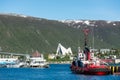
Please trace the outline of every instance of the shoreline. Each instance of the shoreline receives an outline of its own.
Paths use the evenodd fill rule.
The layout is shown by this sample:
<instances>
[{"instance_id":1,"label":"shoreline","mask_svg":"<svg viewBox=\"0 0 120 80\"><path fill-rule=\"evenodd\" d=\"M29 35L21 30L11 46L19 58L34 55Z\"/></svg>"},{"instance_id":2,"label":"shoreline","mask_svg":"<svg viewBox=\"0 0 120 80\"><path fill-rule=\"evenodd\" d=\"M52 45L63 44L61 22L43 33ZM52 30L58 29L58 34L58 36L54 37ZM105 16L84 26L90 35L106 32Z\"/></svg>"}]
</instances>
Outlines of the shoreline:
<instances>
[{"instance_id":1,"label":"shoreline","mask_svg":"<svg viewBox=\"0 0 120 80\"><path fill-rule=\"evenodd\" d=\"M51 61L47 63L52 64L71 64L72 61L59 61L61 62L57 61Z\"/></svg>"}]
</instances>

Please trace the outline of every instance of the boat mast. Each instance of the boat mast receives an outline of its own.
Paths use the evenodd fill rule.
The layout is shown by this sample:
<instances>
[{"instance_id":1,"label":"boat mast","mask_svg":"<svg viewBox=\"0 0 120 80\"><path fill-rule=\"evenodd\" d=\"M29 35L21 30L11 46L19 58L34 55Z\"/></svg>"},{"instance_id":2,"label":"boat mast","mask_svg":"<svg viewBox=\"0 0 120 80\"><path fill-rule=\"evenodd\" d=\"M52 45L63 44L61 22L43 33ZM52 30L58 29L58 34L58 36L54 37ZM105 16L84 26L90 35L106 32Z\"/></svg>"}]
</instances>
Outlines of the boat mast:
<instances>
[{"instance_id":1,"label":"boat mast","mask_svg":"<svg viewBox=\"0 0 120 80\"><path fill-rule=\"evenodd\" d=\"M85 38L84 41L85 39L84 46L87 47L88 37L89 29L85 29L83 30Z\"/></svg>"},{"instance_id":2,"label":"boat mast","mask_svg":"<svg viewBox=\"0 0 120 80\"><path fill-rule=\"evenodd\" d=\"M84 41L85 39L84 45L85 47L84 52L86 59L86 60L90 60L90 51L87 45L88 39L88 37L89 29L85 29L83 30L85 38Z\"/></svg>"},{"instance_id":3,"label":"boat mast","mask_svg":"<svg viewBox=\"0 0 120 80\"><path fill-rule=\"evenodd\" d=\"M93 54L94 52L94 25L92 30L93 40L93 47L92 45L93 49Z\"/></svg>"}]
</instances>

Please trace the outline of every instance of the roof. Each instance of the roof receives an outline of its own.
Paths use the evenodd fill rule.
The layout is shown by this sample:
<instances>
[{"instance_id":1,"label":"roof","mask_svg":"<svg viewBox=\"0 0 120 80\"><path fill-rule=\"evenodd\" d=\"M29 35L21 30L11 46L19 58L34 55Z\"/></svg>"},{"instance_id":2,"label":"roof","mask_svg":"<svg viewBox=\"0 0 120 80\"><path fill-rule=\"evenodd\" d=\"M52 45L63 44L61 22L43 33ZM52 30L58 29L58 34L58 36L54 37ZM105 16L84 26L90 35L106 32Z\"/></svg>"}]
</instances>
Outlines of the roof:
<instances>
[{"instance_id":1,"label":"roof","mask_svg":"<svg viewBox=\"0 0 120 80\"><path fill-rule=\"evenodd\" d=\"M41 54L37 51L35 51L32 55L32 57L41 57Z\"/></svg>"}]
</instances>

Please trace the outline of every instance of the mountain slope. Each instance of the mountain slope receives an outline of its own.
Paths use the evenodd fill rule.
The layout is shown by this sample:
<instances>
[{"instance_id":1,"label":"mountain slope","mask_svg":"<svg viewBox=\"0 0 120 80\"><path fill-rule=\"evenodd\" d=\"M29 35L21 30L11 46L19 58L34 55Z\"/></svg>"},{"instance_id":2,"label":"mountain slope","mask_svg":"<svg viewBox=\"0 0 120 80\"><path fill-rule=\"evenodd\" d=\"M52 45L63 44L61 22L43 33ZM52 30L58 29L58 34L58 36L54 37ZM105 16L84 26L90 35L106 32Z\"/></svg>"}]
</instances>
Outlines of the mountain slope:
<instances>
[{"instance_id":1,"label":"mountain slope","mask_svg":"<svg viewBox=\"0 0 120 80\"><path fill-rule=\"evenodd\" d=\"M120 35L119 37L120 33L120 22L118 21L111 21L97 20L67 20L63 21L60 21L66 24L70 27L76 28L81 30L87 27L88 28L89 28L91 32L90 33L91 35L90 36L92 37L94 33L95 41L95 48L119 48L120 46ZM91 41L92 43L92 38Z\"/></svg>"},{"instance_id":2,"label":"mountain slope","mask_svg":"<svg viewBox=\"0 0 120 80\"><path fill-rule=\"evenodd\" d=\"M83 47L84 43L83 42L84 38L82 30L86 27L88 27L92 32L92 28L94 24L95 43L95 47L98 48L119 48L120 46L120 35L120 22L113 22L117 25L113 26L110 26L114 24L112 22L108 24L104 21L92 21L82 20L82 22L80 22L78 21L77 23L71 22L68 23L59 21L43 19L41 18L29 17L31 16L12 15L0 14L0 46L3 52L4 51L8 52L25 53L30 53L36 50L37 50L42 53L52 53L56 51L58 43L61 43L63 46L72 48L73 52L77 51L77 47L79 46ZM91 31L89 38L89 45L92 46L92 33Z\"/></svg>"},{"instance_id":3,"label":"mountain slope","mask_svg":"<svg viewBox=\"0 0 120 80\"><path fill-rule=\"evenodd\" d=\"M2 15L0 15L0 45L2 49L2 51L12 52L27 53L31 53L33 51L37 50L43 53L46 52L55 52L57 48L58 43L61 43L66 47L72 46L74 49L76 44L77 46L77 40L79 40L79 30L72 28L68 27L67 25L57 21L43 19L31 17L25 17L25 18L20 16Z\"/></svg>"}]
</instances>

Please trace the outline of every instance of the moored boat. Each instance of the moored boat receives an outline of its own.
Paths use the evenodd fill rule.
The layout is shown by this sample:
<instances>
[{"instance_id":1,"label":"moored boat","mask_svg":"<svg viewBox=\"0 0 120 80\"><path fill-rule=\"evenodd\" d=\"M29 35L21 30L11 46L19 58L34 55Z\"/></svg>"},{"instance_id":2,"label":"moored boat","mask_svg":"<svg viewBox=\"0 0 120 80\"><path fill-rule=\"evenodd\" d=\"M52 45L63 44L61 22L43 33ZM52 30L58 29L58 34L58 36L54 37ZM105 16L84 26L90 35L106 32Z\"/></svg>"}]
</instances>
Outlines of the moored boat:
<instances>
[{"instance_id":1,"label":"moored boat","mask_svg":"<svg viewBox=\"0 0 120 80\"><path fill-rule=\"evenodd\" d=\"M3 68L17 68L24 67L26 64L24 62L20 62L18 59L12 58L0 58L0 67Z\"/></svg>"},{"instance_id":2,"label":"moored boat","mask_svg":"<svg viewBox=\"0 0 120 80\"><path fill-rule=\"evenodd\" d=\"M45 59L39 58L30 58L31 62L30 63L30 67L41 67L48 68L49 66Z\"/></svg>"},{"instance_id":3,"label":"moored boat","mask_svg":"<svg viewBox=\"0 0 120 80\"><path fill-rule=\"evenodd\" d=\"M93 52L90 52L89 47L88 49L87 43L88 29L86 29L84 30L85 38L85 46L83 51L80 50L80 47L79 49L77 57L74 59L70 67L72 72L79 74L96 75L107 75L111 73L111 71L108 65L100 60L99 58L95 57Z\"/></svg>"},{"instance_id":4,"label":"moored boat","mask_svg":"<svg viewBox=\"0 0 120 80\"><path fill-rule=\"evenodd\" d=\"M48 62L46 62L45 58L44 60L43 54L41 54L37 51L34 53L33 53L32 57L30 59L30 65L28 66L33 67L39 67L48 68L49 66Z\"/></svg>"}]
</instances>

